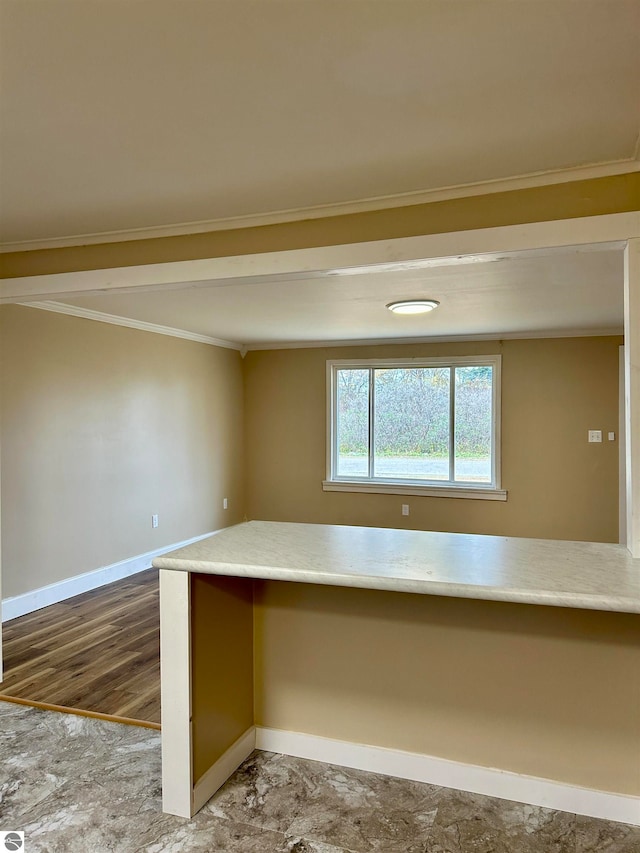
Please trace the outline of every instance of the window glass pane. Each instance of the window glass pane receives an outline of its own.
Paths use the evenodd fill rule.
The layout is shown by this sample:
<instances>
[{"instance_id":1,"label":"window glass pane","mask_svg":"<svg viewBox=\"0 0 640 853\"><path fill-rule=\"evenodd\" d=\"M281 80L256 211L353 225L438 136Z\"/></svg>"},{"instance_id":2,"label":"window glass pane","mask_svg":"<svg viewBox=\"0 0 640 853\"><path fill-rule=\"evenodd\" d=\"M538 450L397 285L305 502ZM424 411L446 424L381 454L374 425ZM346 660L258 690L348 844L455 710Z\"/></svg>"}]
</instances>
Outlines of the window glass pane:
<instances>
[{"instance_id":1,"label":"window glass pane","mask_svg":"<svg viewBox=\"0 0 640 853\"><path fill-rule=\"evenodd\" d=\"M337 476L350 476L367 477L369 473L368 457L369 443L369 369L338 369L337 374L337 447L338 455L336 471Z\"/></svg>"},{"instance_id":2,"label":"window glass pane","mask_svg":"<svg viewBox=\"0 0 640 853\"><path fill-rule=\"evenodd\" d=\"M450 371L448 367L426 368L406 368L375 369L374 427L374 476L397 479L434 480L449 480L449 395Z\"/></svg>"},{"instance_id":3,"label":"window glass pane","mask_svg":"<svg viewBox=\"0 0 640 853\"><path fill-rule=\"evenodd\" d=\"M492 434L492 394L493 368L489 366L470 366L455 368L455 481L491 483L492 474L491 454Z\"/></svg>"}]
</instances>

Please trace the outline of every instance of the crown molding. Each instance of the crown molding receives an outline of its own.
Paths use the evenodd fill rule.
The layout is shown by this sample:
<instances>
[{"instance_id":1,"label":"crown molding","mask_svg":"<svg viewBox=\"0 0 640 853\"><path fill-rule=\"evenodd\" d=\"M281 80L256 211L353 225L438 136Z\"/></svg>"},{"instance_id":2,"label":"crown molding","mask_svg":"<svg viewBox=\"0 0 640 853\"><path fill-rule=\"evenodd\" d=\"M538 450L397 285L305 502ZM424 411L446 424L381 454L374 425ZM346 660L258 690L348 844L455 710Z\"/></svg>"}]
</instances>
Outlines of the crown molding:
<instances>
[{"instance_id":1,"label":"crown molding","mask_svg":"<svg viewBox=\"0 0 640 853\"><path fill-rule=\"evenodd\" d=\"M548 339L575 337L603 337L623 335L623 326L582 329L564 329L548 331L529 331L505 333L496 333L465 335L446 335L425 337L342 340L331 340L250 343L243 346L243 353L254 351L289 349L324 348L423 344L454 343L511 340Z\"/></svg>"},{"instance_id":2,"label":"crown molding","mask_svg":"<svg viewBox=\"0 0 640 853\"><path fill-rule=\"evenodd\" d=\"M149 332L162 335L180 338L205 344L235 350L240 352L244 349L241 344L179 329L109 314L53 301L22 302L23 306L72 316Z\"/></svg>"},{"instance_id":3,"label":"crown molding","mask_svg":"<svg viewBox=\"0 0 640 853\"><path fill-rule=\"evenodd\" d=\"M0 242L0 253L21 252L190 235L201 233L248 228L368 212L532 188L632 173L640 171L640 164L635 157L621 160L566 169L536 172L520 176L404 193L373 197L359 200L269 212L260 214L188 222L159 226L65 236L58 238L4 242Z\"/></svg>"}]
</instances>

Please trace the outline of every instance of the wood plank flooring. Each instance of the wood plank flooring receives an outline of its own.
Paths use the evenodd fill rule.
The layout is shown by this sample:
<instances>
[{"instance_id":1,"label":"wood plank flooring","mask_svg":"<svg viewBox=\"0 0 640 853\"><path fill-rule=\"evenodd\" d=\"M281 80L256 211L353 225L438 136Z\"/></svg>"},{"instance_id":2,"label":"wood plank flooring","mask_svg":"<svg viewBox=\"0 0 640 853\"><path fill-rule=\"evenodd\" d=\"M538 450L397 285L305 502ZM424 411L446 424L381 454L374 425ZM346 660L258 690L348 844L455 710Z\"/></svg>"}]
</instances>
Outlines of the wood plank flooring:
<instances>
[{"instance_id":1,"label":"wood plank flooring","mask_svg":"<svg viewBox=\"0 0 640 853\"><path fill-rule=\"evenodd\" d=\"M151 569L133 576L4 623L3 634L5 677L0 686L0 697L113 717L160 727L159 600L158 571Z\"/></svg>"}]
</instances>

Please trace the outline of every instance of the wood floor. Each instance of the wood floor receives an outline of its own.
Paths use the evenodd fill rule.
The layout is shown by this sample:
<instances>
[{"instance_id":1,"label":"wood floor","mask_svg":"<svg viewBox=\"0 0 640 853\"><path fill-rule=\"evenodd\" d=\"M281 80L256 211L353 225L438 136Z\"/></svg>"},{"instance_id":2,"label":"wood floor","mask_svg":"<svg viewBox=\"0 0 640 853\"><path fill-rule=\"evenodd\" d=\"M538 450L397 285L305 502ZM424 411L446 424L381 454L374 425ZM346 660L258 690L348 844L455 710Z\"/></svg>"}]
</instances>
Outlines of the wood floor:
<instances>
[{"instance_id":1,"label":"wood floor","mask_svg":"<svg viewBox=\"0 0 640 853\"><path fill-rule=\"evenodd\" d=\"M120 718L160 727L159 606L158 571L151 569L136 575L4 623L3 634L5 677L0 686L0 697Z\"/></svg>"}]
</instances>

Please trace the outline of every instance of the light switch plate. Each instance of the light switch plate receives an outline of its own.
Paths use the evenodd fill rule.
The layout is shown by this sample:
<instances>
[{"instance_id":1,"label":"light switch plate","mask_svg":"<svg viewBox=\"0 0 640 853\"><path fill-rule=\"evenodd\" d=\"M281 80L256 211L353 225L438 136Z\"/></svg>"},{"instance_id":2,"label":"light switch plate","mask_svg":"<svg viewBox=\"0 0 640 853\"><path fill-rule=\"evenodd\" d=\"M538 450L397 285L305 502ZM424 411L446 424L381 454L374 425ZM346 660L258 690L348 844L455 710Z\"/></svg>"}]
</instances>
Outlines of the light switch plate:
<instances>
[{"instance_id":1,"label":"light switch plate","mask_svg":"<svg viewBox=\"0 0 640 853\"><path fill-rule=\"evenodd\" d=\"M588 441L591 443L602 442L602 430L588 430Z\"/></svg>"}]
</instances>

